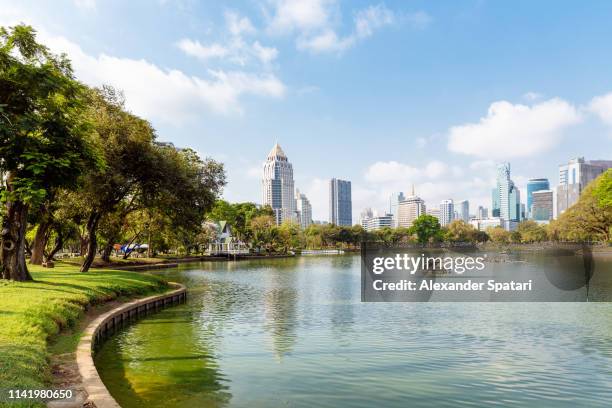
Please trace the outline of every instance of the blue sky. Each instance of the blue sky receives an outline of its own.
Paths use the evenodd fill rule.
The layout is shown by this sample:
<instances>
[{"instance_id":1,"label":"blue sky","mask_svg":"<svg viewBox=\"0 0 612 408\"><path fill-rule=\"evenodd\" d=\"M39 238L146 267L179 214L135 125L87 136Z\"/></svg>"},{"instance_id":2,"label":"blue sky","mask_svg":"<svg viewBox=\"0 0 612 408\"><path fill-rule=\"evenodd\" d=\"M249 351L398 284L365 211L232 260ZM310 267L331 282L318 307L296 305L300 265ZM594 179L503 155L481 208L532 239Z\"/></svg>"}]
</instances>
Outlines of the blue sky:
<instances>
[{"instance_id":1,"label":"blue sky","mask_svg":"<svg viewBox=\"0 0 612 408\"><path fill-rule=\"evenodd\" d=\"M137 1L71 0L50 2L0 2L0 25L28 22L39 30L41 39L54 50L67 52L80 79L95 86L106 82L124 90L129 108L154 123L160 137L225 162L229 180L224 196L231 201L260 201L261 163L276 140L280 143L294 166L296 185L312 199L315 219L327 219L327 180L333 176L352 180L355 218L364 206L383 209L390 191L410 191L412 183L428 205L436 206L442 198L469 199L473 208L479 204L488 205L496 161L511 161L513 177L522 189L529 177L549 177L555 186L558 165L577 155L592 159L612 159L612 2L589 2L588 8L570 1L448 1L444 2L408 1L263 0L198 2L189 0Z\"/></svg>"}]
</instances>

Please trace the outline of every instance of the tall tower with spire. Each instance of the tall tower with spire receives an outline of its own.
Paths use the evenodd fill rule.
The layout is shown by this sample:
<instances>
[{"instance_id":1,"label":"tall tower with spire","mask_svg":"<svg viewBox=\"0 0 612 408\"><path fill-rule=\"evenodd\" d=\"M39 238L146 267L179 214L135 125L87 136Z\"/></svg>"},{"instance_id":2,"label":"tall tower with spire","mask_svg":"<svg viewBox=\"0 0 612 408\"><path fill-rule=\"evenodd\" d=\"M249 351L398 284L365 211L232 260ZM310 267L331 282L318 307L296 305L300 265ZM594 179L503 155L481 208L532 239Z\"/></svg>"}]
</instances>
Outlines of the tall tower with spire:
<instances>
[{"instance_id":1,"label":"tall tower with spire","mask_svg":"<svg viewBox=\"0 0 612 408\"><path fill-rule=\"evenodd\" d=\"M274 212L276 223L281 224L284 220L296 221L296 205L294 189L293 168L284 152L277 142L268 155L267 159L263 166L262 191L262 204L271 206Z\"/></svg>"},{"instance_id":2,"label":"tall tower with spire","mask_svg":"<svg viewBox=\"0 0 612 408\"><path fill-rule=\"evenodd\" d=\"M412 194L408 197L399 203L398 208L398 221L397 225L400 227L408 228L412 226L413 222L422 215L426 214L426 206L424 200L417 196L415 192L414 183L412 186Z\"/></svg>"}]
</instances>

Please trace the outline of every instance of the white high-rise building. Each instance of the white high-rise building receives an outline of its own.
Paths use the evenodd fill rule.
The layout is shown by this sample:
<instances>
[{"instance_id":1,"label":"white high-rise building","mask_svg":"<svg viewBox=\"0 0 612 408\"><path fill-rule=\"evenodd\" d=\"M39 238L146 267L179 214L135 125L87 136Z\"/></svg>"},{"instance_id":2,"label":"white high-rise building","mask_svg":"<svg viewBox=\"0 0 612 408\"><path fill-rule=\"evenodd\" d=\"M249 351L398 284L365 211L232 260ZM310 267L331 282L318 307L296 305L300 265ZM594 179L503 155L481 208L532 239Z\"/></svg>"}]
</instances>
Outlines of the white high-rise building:
<instances>
[{"instance_id":1,"label":"white high-rise building","mask_svg":"<svg viewBox=\"0 0 612 408\"><path fill-rule=\"evenodd\" d=\"M414 186L412 189L412 195L408 197L404 200L399 203L398 214L398 226L400 227L407 228L411 227L414 221L420 216L426 214L426 208L424 200L417 196L414 191Z\"/></svg>"},{"instance_id":2,"label":"white high-rise building","mask_svg":"<svg viewBox=\"0 0 612 408\"><path fill-rule=\"evenodd\" d=\"M392 223L392 227L397 228L399 225L399 203L405 200L404 192L398 192L392 194L390 198L389 213L392 215L393 219Z\"/></svg>"},{"instance_id":3,"label":"white high-rise building","mask_svg":"<svg viewBox=\"0 0 612 408\"><path fill-rule=\"evenodd\" d=\"M493 204L493 216L501 218L507 230L513 230L521 219L521 213L520 192L510 177L510 163L503 163L498 165L497 170L497 181L496 186L493 190L493 194L492 198Z\"/></svg>"},{"instance_id":4,"label":"white high-rise building","mask_svg":"<svg viewBox=\"0 0 612 408\"><path fill-rule=\"evenodd\" d=\"M264 205L270 205L274 211L276 223L280 224L284 221L297 221L296 214L296 204L294 188L293 170L292 165L277 142L271 150L263 167L262 192L262 200Z\"/></svg>"},{"instance_id":5,"label":"white high-rise building","mask_svg":"<svg viewBox=\"0 0 612 408\"><path fill-rule=\"evenodd\" d=\"M296 190L295 198L296 200L296 214L298 222L304 230L305 229L312 224L312 207L308 199L305 194L301 193L297 188Z\"/></svg>"},{"instance_id":6,"label":"white high-rise building","mask_svg":"<svg viewBox=\"0 0 612 408\"><path fill-rule=\"evenodd\" d=\"M426 214L434 217L439 220L440 218L440 209L438 208L430 208L426 209Z\"/></svg>"},{"instance_id":7,"label":"white high-rise building","mask_svg":"<svg viewBox=\"0 0 612 408\"><path fill-rule=\"evenodd\" d=\"M454 203L452 199L448 199L446 200L442 200L440 204L439 221L441 226L446 226L452 222L454 218Z\"/></svg>"}]
</instances>

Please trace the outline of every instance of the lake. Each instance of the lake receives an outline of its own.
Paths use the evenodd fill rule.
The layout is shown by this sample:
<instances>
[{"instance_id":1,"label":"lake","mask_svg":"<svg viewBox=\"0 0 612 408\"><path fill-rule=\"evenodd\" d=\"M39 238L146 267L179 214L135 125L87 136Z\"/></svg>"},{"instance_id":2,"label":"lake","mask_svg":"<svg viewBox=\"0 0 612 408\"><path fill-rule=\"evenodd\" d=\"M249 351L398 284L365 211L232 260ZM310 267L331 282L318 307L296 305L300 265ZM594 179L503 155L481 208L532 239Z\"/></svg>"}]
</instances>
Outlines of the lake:
<instances>
[{"instance_id":1,"label":"lake","mask_svg":"<svg viewBox=\"0 0 612 408\"><path fill-rule=\"evenodd\" d=\"M485 406L516 407L609 407L612 400L612 303L361 303L360 298L360 256L347 255L227 262L208 262L155 272L169 280L185 284L189 288L188 302L151 315L123 330L102 345L95 359L101 378L122 407L477 407ZM595 275L612 274L612 262L604 259L596 264Z\"/></svg>"}]
</instances>

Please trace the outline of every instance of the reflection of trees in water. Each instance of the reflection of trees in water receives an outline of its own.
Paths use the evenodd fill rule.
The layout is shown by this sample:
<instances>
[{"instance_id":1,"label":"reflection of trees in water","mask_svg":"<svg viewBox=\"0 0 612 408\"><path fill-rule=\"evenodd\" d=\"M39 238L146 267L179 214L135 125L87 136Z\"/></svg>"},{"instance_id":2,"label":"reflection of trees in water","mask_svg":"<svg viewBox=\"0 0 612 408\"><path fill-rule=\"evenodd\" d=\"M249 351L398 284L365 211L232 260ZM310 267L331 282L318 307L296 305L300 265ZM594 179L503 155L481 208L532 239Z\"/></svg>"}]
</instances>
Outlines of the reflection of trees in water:
<instances>
[{"instance_id":1,"label":"reflection of trees in water","mask_svg":"<svg viewBox=\"0 0 612 408\"><path fill-rule=\"evenodd\" d=\"M360 258L349 256L332 257L331 268L331 289L333 292L331 298L336 301L329 306L331 309L331 315L332 331L335 337L343 341L349 342L353 331L354 321L354 277L351 272L351 266L353 262L358 261L360 262Z\"/></svg>"},{"instance_id":2,"label":"reflection of trees in water","mask_svg":"<svg viewBox=\"0 0 612 408\"><path fill-rule=\"evenodd\" d=\"M222 407L228 404L232 396L229 390L229 380L221 372L216 358L214 346L203 340L213 338L212 332L204 336L193 322L195 315L187 306L180 306L180 309L169 309L145 319L110 341L96 358L103 381L109 385L110 390L123 408L140 407L195 406Z\"/></svg>"},{"instance_id":3,"label":"reflection of trees in water","mask_svg":"<svg viewBox=\"0 0 612 408\"><path fill-rule=\"evenodd\" d=\"M282 358L285 354L290 353L296 341L296 336L295 331L297 326L296 315L297 291L292 287L278 287L270 290L265 294L265 315L266 319L265 326L265 330L271 333L274 352L278 358Z\"/></svg>"}]
</instances>

